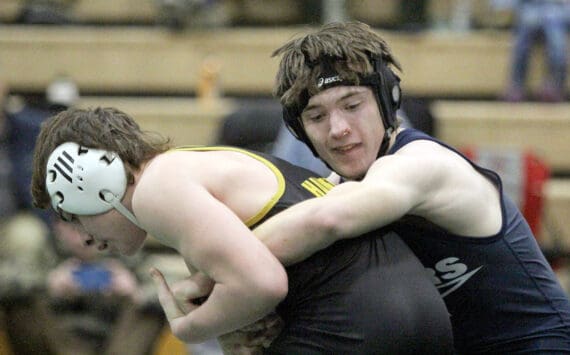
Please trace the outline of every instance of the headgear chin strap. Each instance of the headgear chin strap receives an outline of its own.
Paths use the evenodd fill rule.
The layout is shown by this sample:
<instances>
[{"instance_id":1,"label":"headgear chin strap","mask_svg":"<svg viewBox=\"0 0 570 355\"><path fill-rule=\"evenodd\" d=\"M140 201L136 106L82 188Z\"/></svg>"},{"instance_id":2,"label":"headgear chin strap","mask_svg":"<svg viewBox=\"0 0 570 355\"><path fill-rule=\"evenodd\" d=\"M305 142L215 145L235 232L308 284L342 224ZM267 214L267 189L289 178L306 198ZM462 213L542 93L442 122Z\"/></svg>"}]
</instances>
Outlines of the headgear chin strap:
<instances>
[{"instance_id":1,"label":"headgear chin strap","mask_svg":"<svg viewBox=\"0 0 570 355\"><path fill-rule=\"evenodd\" d=\"M46 180L46 187L51 200L52 206L62 219L70 221L72 215L94 215L104 213L114 208L137 226L141 228L134 214L130 211L120 202L126 191L127 181L123 162L116 153L98 149L84 147L72 142L67 142L57 147L48 158Z\"/></svg>"},{"instance_id":2,"label":"headgear chin strap","mask_svg":"<svg viewBox=\"0 0 570 355\"><path fill-rule=\"evenodd\" d=\"M317 86L321 91L335 86L346 85L356 85L369 86L373 90L381 115L383 124L385 129L385 133L378 153L378 157L385 155L388 149L391 135L394 131L397 125L397 117L396 113L401 104L401 96L400 79L384 62L380 56L370 56L369 60L375 71L368 75L360 76L358 84L343 79L333 68L331 63L335 58L325 57L320 64L322 68L321 73L323 74L318 78ZM307 89L301 95L298 105L290 106L283 106L283 116L285 124L289 130L297 139L302 141L310 148L314 155L318 157L318 155L307 135L302 124L301 115L310 98Z\"/></svg>"}]
</instances>

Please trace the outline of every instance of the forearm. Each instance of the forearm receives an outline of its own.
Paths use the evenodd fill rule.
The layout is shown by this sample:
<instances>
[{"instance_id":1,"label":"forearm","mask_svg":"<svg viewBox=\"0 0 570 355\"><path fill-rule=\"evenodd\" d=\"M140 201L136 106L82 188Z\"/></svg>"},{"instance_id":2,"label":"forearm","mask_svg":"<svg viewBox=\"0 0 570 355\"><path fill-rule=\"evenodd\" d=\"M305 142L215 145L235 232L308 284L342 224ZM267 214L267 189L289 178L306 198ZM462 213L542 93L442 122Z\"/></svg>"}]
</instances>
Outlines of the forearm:
<instances>
[{"instance_id":1,"label":"forearm","mask_svg":"<svg viewBox=\"0 0 570 355\"><path fill-rule=\"evenodd\" d=\"M284 266L290 265L305 259L320 250L325 248L333 243L340 238L333 221L334 216L328 216L320 210L318 201L316 199L303 202L284 211L269 219L256 228L253 232L268 248Z\"/></svg>"},{"instance_id":2,"label":"forearm","mask_svg":"<svg viewBox=\"0 0 570 355\"><path fill-rule=\"evenodd\" d=\"M283 298L285 294L274 294L262 291L242 288L235 288L217 283L207 301L184 316L170 321L171 328L174 335L183 341L190 343L200 343L243 327L252 323L270 313Z\"/></svg>"},{"instance_id":3,"label":"forearm","mask_svg":"<svg viewBox=\"0 0 570 355\"><path fill-rule=\"evenodd\" d=\"M327 247L340 239L353 238L385 225L402 216L404 208L397 208L397 197L393 198L386 197L382 199L374 196L391 196L384 193L382 188L365 188L361 183L347 182L334 188L326 196L310 199L297 204L279 213L266 221L255 229L254 233L285 266L298 262Z\"/></svg>"}]
</instances>

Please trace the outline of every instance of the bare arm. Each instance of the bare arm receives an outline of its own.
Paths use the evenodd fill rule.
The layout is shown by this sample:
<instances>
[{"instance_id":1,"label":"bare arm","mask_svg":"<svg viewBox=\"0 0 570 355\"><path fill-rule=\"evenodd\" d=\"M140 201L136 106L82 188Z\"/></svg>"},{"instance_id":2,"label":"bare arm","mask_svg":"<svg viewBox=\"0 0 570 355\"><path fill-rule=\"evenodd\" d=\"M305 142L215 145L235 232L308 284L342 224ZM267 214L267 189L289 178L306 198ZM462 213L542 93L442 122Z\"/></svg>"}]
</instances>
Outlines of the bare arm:
<instances>
[{"instance_id":1,"label":"bare arm","mask_svg":"<svg viewBox=\"0 0 570 355\"><path fill-rule=\"evenodd\" d=\"M231 210L215 198L202 186L183 174L174 172L169 177L168 183L160 180L166 175L147 171L136 192L135 212L149 233L178 250L187 262L201 271L215 282L213 289L206 302L187 313L182 312L171 305L169 312L163 303L174 335L186 342L195 343L216 337L256 321L272 311L277 304L285 297L287 290L287 279L283 267L264 245L257 240L252 233Z\"/></svg>"},{"instance_id":2,"label":"bare arm","mask_svg":"<svg viewBox=\"0 0 570 355\"><path fill-rule=\"evenodd\" d=\"M430 142L422 142L404 148L403 152L381 158L374 163L363 180L359 182L347 182L335 187L325 196L308 200L291 207L275 216L256 228L254 232L285 265L300 261L340 239L356 237L397 220L407 214L422 216L456 233L479 235L491 234L501 223L489 215L500 216L497 191L464 160L455 154ZM495 201L494 207L490 208L489 201ZM484 226L484 219L491 222Z\"/></svg>"},{"instance_id":3,"label":"bare arm","mask_svg":"<svg viewBox=\"0 0 570 355\"><path fill-rule=\"evenodd\" d=\"M376 174L373 167L362 182L347 182L335 187L325 196L304 201L289 208L266 221L254 230L255 235L262 240L285 266L300 261L340 239L354 237L388 224L404 215L417 203L412 186L392 182L386 178L390 173L383 170Z\"/></svg>"}]
</instances>

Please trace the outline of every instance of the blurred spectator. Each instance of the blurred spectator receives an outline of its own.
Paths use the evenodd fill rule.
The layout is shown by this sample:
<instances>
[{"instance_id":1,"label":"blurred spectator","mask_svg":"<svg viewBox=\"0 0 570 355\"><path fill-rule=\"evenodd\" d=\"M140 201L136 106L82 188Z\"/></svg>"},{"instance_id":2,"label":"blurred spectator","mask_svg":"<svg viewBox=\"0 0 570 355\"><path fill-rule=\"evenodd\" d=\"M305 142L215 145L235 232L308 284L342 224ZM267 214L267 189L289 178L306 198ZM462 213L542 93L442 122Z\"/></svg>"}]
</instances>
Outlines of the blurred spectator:
<instances>
[{"instance_id":1,"label":"blurred spectator","mask_svg":"<svg viewBox=\"0 0 570 355\"><path fill-rule=\"evenodd\" d=\"M215 144L235 146L271 154L295 164L316 172L326 177L330 172L326 165L314 156L308 147L296 139L282 123L282 109L277 101L260 99L258 100L249 100L242 102L238 108L223 119Z\"/></svg>"},{"instance_id":2,"label":"blurred spectator","mask_svg":"<svg viewBox=\"0 0 570 355\"><path fill-rule=\"evenodd\" d=\"M12 168L8 150L7 133L7 123L4 111L7 89L5 85L0 80L0 222L15 212L16 205L14 196L12 192L12 183L11 176Z\"/></svg>"},{"instance_id":3,"label":"blurred spectator","mask_svg":"<svg viewBox=\"0 0 570 355\"><path fill-rule=\"evenodd\" d=\"M46 270L55 263L55 257L48 239L48 227L28 210L18 214L19 202L15 193L15 178L13 180L14 164L11 147L13 130L6 114L7 96L8 89L0 81L0 307L3 314L3 326L13 351L17 354L26 354L49 353L47 343L43 333L44 325L38 311L43 293Z\"/></svg>"},{"instance_id":4,"label":"blurred spectator","mask_svg":"<svg viewBox=\"0 0 570 355\"><path fill-rule=\"evenodd\" d=\"M206 27L223 26L230 20L225 11L223 1L215 0L155 0L159 11L161 24L175 31L182 30L189 27Z\"/></svg>"},{"instance_id":5,"label":"blurred spectator","mask_svg":"<svg viewBox=\"0 0 570 355\"><path fill-rule=\"evenodd\" d=\"M53 230L59 250L64 257L60 263L47 274L47 293L49 297L49 311L53 325L48 333L53 333L57 338L50 336L52 346L59 354L101 354L112 336L115 325L123 308L134 301L138 287L136 275L124 265L120 260L101 256L97 249L84 246L78 230L70 224L57 220L52 223Z\"/></svg>"},{"instance_id":6,"label":"blurred spectator","mask_svg":"<svg viewBox=\"0 0 570 355\"><path fill-rule=\"evenodd\" d=\"M399 10L400 24L399 29L405 31L421 31L426 28L427 20L427 10L428 0L402 0L399 2L400 6Z\"/></svg>"},{"instance_id":7,"label":"blurred spectator","mask_svg":"<svg viewBox=\"0 0 570 355\"><path fill-rule=\"evenodd\" d=\"M18 17L17 22L24 24L34 24L55 25L68 24L72 22L69 13L71 7L77 0L25 0Z\"/></svg>"},{"instance_id":8,"label":"blurred spectator","mask_svg":"<svg viewBox=\"0 0 570 355\"><path fill-rule=\"evenodd\" d=\"M0 278L0 288L5 293L13 293L15 299L34 291L38 283L43 284L46 267L44 254L54 249L50 244L48 213L41 214L32 206L30 189L31 177L31 164L35 140L40 126L44 119L54 112L71 103L71 100L65 100L63 95L57 94L58 90L50 86L47 95L51 101L48 109L33 108L14 98L4 101L0 112L0 173L2 177L0 185L1 202L0 207L0 254L4 255L0 263L2 274ZM0 90L0 98L7 98L6 91ZM72 95L72 100L77 98Z\"/></svg>"},{"instance_id":9,"label":"blurred spectator","mask_svg":"<svg viewBox=\"0 0 570 355\"><path fill-rule=\"evenodd\" d=\"M227 115L223 120L218 133L215 144L222 145L229 145L258 151L268 153L272 151L273 145L281 127L281 120L282 110L278 102L272 100L258 99L251 100L243 100L235 111Z\"/></svg>"},{"instance_id":10,"label":"blurred spectator","mask_svg":"<svg viewBox=\"0 0 570 355\"><path fill-rule=\"evenodd\" d=\"M527 96L525 85L527 77L529 59L534 45L538 43L544 44L547 71L544 76L543 86L538 96L539 100L546 102L558 102L563 100L565 96L565 88L567 72L567 29L570 18L570 0L495 0L494 5L496 10L503 10L511 5L515 15L516 23L512 53L511 75L509 86L504 96L505 100L514 102L526 100Z\"/></svg>"},{"instance_id":11,"label":"blurred spectator","mask_svg":"<svg viewBox=\"0 0 570 355\"><path fill-rule=\"evenodd\" d=\"M430 1L428 6L429 21L434 28L438 30L451 31L460 33L468 31L473 27L474 8L477 3L471 0L452 0L450 1Z\"/></svg>"},{"instance_id":12,"label":"blurred spectator","mask_svg":"<svg viewBox=\"0 0 570 355\"><path fill-rule=\"evenodd\" d=\"M36 217L28 213L20 213L4 221L0 226L0 304L1 310L4 314L4 325L12 351L16 354L50 354L48 342L45 334L46 324L42 309L46 272L55 264L56 258L48 238L48 231L45 225Z\"/></svg>"},{"instance_id":13,"label":"blurred spectator","mask_svg":"<svg viewBox=\"0 0 570 355\"><path fill-rule=\"evenodd\" d=\"M45 96L48 107L47 108L50 114L56 114L75 105L79 99L79 89L73 79L65 75L57 75L46 88Z\"/></svg>"},{"instance_id":14,"label":"blurred spectator","mask_svg":"<svg viewBox=\"0 0 570 355\"><path fill-rule=\"evenodd\" d=\"M46 89L44 102L37 105L32 105L20 98L11 98L6 107L6 149L11 165L11 177L17 209L23 211L30 211L42 218L48 224L49 220L45 211L32 208L30 188L32 171L32 158L35 141L41 125L45 119L75 104L79 97L79 92L75 83L70 79L64 76L57 76Z\"/></svg>"}]
</instances>

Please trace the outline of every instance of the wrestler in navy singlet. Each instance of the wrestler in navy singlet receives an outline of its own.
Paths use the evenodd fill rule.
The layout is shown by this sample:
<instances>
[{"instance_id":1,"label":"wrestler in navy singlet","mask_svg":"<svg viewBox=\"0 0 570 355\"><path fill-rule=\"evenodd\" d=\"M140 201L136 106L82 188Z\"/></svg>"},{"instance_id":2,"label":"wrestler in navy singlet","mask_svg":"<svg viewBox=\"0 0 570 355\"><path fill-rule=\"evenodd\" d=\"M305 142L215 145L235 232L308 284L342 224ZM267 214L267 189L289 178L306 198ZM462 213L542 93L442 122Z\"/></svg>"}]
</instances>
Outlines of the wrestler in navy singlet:
<instances>
[{"instance_id":1,"label":"wrestler in navy singlet","mask_svg":"<svg viewBox=\"0 0 570 355\"><path fill-rule=\"evenodd\" d=\"M453 354L453 343L449 315L441 298L421 263L397 234L386 229L373 232L362 237L340 241L301 262L287 268L289 291L285 300L279 305L277 312L285 321L284 329L268 350L269 354ZM193 147L186 150L228 150L242 152L262 161L275 173L280 185L279 191L262 211L245 223L251 228L293 204L309 198L326 194L332 187L331 183L312 172L271 156L229 147Z\"/></svg>"},{"instance_id":2,"label":"wrestler in navy singlet","mask_svg":"<svg viewBox=\"0 0 570 355\"><path fill-rule=\"evenodd\" d=\"M502 228L498 234L484 238L478 238L453 235L427 220L409 215L391 226L402 237L428 269L445 301L451 315L456 349L461 354L513 354L517 353L534 354L570 354L570 304L554 273L541 251L528 225L518 209L502 190L501 181L497 174L471 163L479 172L494 182L501 193L503 217ZM410 142L420 139L434 141L453 151L457 151L434 138L412 129L406 129L398 134L396 141L388 154L392 154Z\"/></svg>"}]
</instances>

